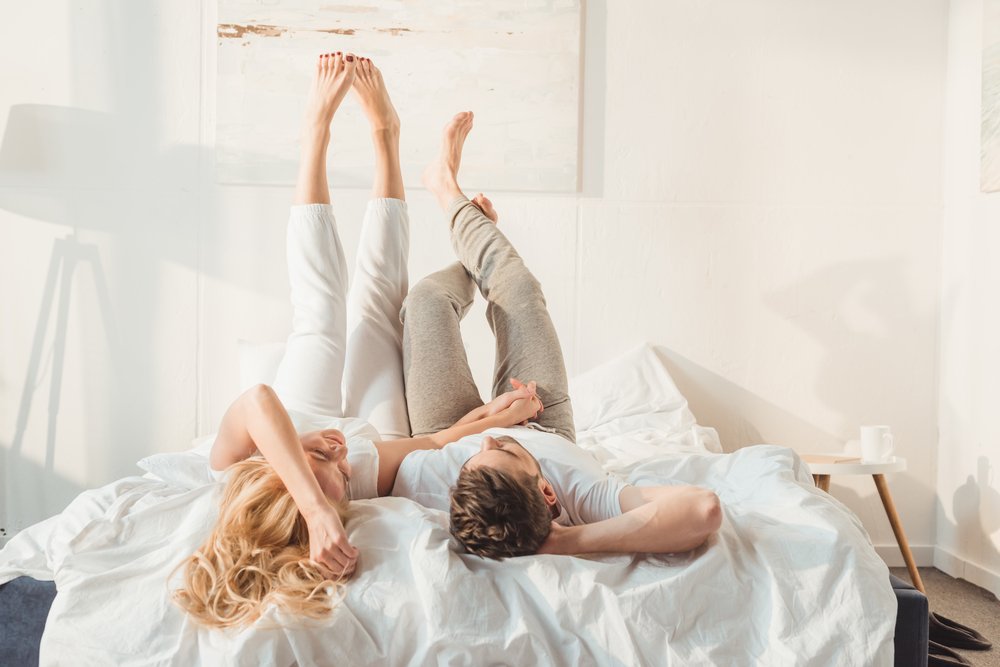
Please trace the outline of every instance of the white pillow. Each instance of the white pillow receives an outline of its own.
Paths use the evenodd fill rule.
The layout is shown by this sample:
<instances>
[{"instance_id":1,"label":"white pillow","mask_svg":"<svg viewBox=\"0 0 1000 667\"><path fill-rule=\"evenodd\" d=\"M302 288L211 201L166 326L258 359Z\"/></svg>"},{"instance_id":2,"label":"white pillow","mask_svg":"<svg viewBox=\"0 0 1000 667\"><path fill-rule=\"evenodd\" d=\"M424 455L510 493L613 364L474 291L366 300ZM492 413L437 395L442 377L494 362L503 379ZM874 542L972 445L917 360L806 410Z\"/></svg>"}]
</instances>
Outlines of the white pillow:
<instances>
[{"instance_id":1,"label":"white pillow","mask_svg":"<svg viewBox=\"0 0 1000 667\"><path fill-rule=\"evenodd\" d=\"M570 395L572 399L577 431L585 431L622 417L661 412L675 413L674 420L678 428L685 428L695 424L695 420L687 405L687 401L677 388L659 357L651 346L645 344L570 380Z\"/></svg>"},{"instance_id":2,"label":"white pillow","mask_svg":"<svg viewBox=\"0 0 1000 667\"><path fill-rule=\"evenodd\" d=\"M275 381L280 363L284 355L286 342L268 342L260 343L244 340L238 340L239 353L240 391L244 391L257 384L263 384L272 385Z\"/></svg>"}]
</instances>

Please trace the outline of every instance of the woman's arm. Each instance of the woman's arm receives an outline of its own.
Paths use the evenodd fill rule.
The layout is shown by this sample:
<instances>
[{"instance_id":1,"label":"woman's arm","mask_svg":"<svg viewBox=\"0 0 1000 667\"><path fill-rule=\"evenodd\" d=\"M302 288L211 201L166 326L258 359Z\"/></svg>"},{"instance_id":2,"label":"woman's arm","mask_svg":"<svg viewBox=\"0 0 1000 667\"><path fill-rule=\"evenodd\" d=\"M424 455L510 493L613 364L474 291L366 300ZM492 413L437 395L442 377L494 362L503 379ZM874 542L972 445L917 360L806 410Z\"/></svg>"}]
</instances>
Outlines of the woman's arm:
<instances>
[{"instance_id":1,"label":"woman's arm","mask_svg":"<svg viewBox=\"0 0 1000 667\"><path fill-rule=\"evenodd\" d=\"M284 407L273 390L267 385L257 385L246 391L229 406L221 422L218 435L210 454L210 464L217 471L248 457L258 450L271 465L285 485L309 527L310 537L310 557L336 574L348 574L354 569L358 551L349 544L343 525L335 509L327 499L308 463L297 433Z\"/></svg>"},{"instance_id":2,"label":"woman's arm","mask_svg":"<svg viewBox=\"0 0 1000 667\"><path fill-rule=\"evenodd\" d=\"M626 486L620 497L623 514L608 520L580 526L566 527L553 523L551 533L538 553L573 555L591 553L671 553L687 551L701 545L721 524L721 506L715 493L702 487L689 486L642 487Z\"/></svg>"},{"instance_id":3,"label":"woman's arm","mask_svg":"<svg viewBox=\"0 0 1000 667\"><path fill-rule=\"evenodd\" d=\"M539 400L533 397L515 399L508 407L495 414L481 416L473 421L460 421L451 427L436 433L420 437L378 442L374 443L379 454L377 490L379 496L385 496L390 494L401 463L408 454L414 451L432 449L439 449L466 436L480 433L490 428L505 427L516 425L536 415L541 406Z\"/></svg>"}]
</instances>

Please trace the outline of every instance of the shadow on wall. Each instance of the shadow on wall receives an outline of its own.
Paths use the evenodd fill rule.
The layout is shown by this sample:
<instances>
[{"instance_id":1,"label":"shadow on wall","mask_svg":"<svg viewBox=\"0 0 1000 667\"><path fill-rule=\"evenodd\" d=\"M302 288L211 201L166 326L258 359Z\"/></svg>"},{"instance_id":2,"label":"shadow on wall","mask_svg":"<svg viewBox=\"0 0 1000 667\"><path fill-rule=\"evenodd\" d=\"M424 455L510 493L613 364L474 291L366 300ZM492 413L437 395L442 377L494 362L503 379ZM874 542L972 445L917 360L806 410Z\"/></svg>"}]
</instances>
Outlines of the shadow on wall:
<instances>
[{"instance_id":1,"label":"shadow on wall","mask_svg":"<svg viewBox=\"0 0 1000 667\"><path fill-rule=\"evenodd\" d=\"M988 588L995 595L1000 597L1000 550L997 546L997 541L1000 536L1000 492L994 466L988 456L978 456L976 463L976 473L967 475L963 483L954 490L949 508L942 497L938 497L937 514L939 541L945 551L976 568L985 571L986 579L979 573L962 569L948 573ZM947 409L952 416L955 409L946 402Z\"/></svg>"},{"instance_id":2,"label":"shadow on wall","mask_svg":"<svg viewBox=\"0 0 1000 667\"><path fill-rule=\"evenodd\" d=\"M30 502L33 509L47 506L54 499L60 499L63 506L86 489L82 486L53 471L49 465L41 465L19 456L12 457L5 442L0 441L0 479L10 482L18 479L32 480L32 484L19 484L15 490L6 485L4 493L9 500L12 493L16 493L15 498L21 502ZM43 517L29 517L22 507L17 514L10 511L9 506L0 516L0 549L17 533ZM17 475L10 475L11 467L16 468Z\"/></svg>"},{"instance_id":3,"label":"shadow on wall","mask_svg":"<svg viewBox=\"0 0 1000 667\"><path fill-rule=\"evenodd\" d=\"M900 379L912 378L913 362L923 350L913 347L913 331L930 331L932 316L922 316L905 300L908 286L903 277L902 260L845 262L817 272L767 297L768 304L787 320L795 323L822 344L827 358L816 378L815 395L837 411L841 422L835 432L822 428L667 348L656 348L701 423L717 428L726 451L764 442L792 447L801 453L842 451L846 442L864 422L894 423L897 430L907 431L907 419L934 407L913 402L932 398L929 388L923 397L910 398L911 386L899 387ZM907 440L927 439L931 435L917 430L907 433Z\"/></svg>"},{"instance_id":4,"label":"shadow on wall","mask_svg":"<svg viewBox=\"0 0 1000 667\"><path fill-rule=\"evenodd\" d=\"M984 451L990 453L998 451L995 443L982 441L991 434L992 415L977 402L982 391L975 382L989 375L989 364L983 364L982 351L989 349L989 319L993 304L985 294L967 293L957 285L953 285L948 293L943 295L940 339L947 344L947 352L943 354L939 419L939 475L943 473L944 482L937 498L937 543L941 549L964 562L987 572L986 576L953 563L948 573L974 582L1000 597L1000 481L991 455L977 455L974 475L971 469L971 457ZM988 244L981 244L967 253L968 271L975 276L993 261ZM969 466L964 482L955 488L949 503L943 493L958 483L964 471L961 466Z\"/></svg>"},{"instance_id":5,"label":"shadow on wall","mask_svg":"<svg viewBox=\"0 0 1000 667\"><path fill-rule=\"evenodd\" d=\"M922 360L931 358L933 337L920 334L936 331L935 312L921 314L908 297L910 286L904 276L904 259L863 260L844 262L819 270L768 296L766 301L777 313L803 330L824 347L826 358L816 377L814 393L839 415L842 440L854 436L862 423L890 423L896 432L903 431L907 440L933 450L933 434L909 423L915 415L932 415L934 410L933 373ZM933 428L933 420L928 416L925 426ZM859 244L867 243L869 239L857 238ZM925 339L931 341L924 350Z\"/></svg>"},{"instance_id":6,"label":"shadow on wall","mask_svg":"<svg viewBox=\"0 0 1000 667\"><path fill-rule=\"evenodd\" d=\"M976 564L987 569L994 570L1000 561L1000 552L991 539L1000 529L1000 516L993 512L984 512L982 507L993 508L1000 507L1000 494L994 486L992 465L987 457L981 455L977 460L977 472L975 477L969 475L961 486L956 489L952 499L952 508L955 519L955 535L957 544L973 548L978 555Z\"/></svg>"},{"instance_id":7,"label":"shadow on wall","mask_svg":"<svg viewBox=\"0 0 1000 667\"><path fill-rule=\"evenodd\" d=\"M843 443L835 436L768 401L725 378L695 363L667 347L655 346L656 350L683 395L687 398L691 409L700 424L713 427L718 431L725 452L731 452L746 446L760 444L775 444L790 447L801 453L838 450Z\"/></svg>"},{"instance_id":8,"label":"shadow on wall","mask_svg":"<svg viewBox=\"0 0 1000 667\"><path fill-rule=\"evenodd\" d=\"M105 2L68 8L68 24L73 26L66 65L71 86L65 93L98 104L92 90L106 90L99 102L111 112L29 104L11 106L0 142L0 208L24 218L11 225L10 238L17 239L17 225L66 225L73 232L57 232L47 264L40 259L22 274L25 285L44 285L35 322L27 318L17 326L32 327L31 349L16 352L29 358L23 380L11 378L8 387L21 389L19 397L5 391L3 410L18 411L13 433L4 433L3 522L9 532L15 519L24 526L60 510L81 488L54 471L84 467L79 477L100 481L135 473L134 461L153 449L158 432L194 432L194 423L176 423L177 408L163 408L172 397L157 396L157 359L164 348L195 344L194 314L170 309L160 296L166 286L164 262L198 270L198 220L203 211L202 167L210 156L197 146L162 146L165 113L158 73L161 58L156 31L121 30L125 25L156 25L159 8L150 4ZM60 429L60 413L74 412L75 433ZM71 369L80 390L70 393L64 387L64 372ZM196 387L191 367L176 370L185 386ZM195 281L191 279L190 303L196 302ZM98 304L93 317L87 310L92 301Z\"/></svg>"}]
</instances>

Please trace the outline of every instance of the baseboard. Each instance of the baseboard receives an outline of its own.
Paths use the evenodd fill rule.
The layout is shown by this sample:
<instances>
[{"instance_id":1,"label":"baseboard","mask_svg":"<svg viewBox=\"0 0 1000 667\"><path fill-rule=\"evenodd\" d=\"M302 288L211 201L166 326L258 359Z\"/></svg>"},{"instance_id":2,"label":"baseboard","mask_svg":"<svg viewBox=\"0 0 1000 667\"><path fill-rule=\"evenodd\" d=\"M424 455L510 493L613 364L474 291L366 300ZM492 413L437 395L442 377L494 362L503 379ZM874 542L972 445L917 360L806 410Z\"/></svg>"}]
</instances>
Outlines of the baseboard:
<instances>
[{"instance_id":1,"label":"baseboard","mask_svg":"<svg viewBox=\"0 0 1000 667\"><path fill-rule=\"evenodd\" d=\"M963 579L989 591L1000 599L1000 574L964 559L940 547L934 547L933 566L953 577Z\"/></svg>"},{"instance_id":2,"label":"baseboard","mask_svg":"<svg viewBox=\"0 0 1000 667\"><path fill-rule=\"evenodd\" d=\"M895 543L882 545L875 545L876 552L889 567L905 567L905 563L898 545ZM932 545L911 545L911 551L918 567L928 567L935 566L935 547Z\"/></svg>"}]
</instances>

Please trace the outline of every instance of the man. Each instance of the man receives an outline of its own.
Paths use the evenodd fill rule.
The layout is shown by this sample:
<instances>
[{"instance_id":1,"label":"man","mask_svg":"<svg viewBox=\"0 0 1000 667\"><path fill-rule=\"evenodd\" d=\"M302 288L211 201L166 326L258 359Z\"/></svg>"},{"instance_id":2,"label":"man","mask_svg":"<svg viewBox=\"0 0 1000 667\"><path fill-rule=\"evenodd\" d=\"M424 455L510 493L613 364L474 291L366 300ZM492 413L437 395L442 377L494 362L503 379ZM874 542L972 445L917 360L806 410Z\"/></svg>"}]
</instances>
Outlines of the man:
<instances>
[{"instance_id":1,"label":"man","mask_svg":"<svg viewBox=\"0 0 1000 667\"><path fill-rule=\"evenodd\" d=\"M460 439L439 450L411 452L401 463L392 492L434 508L451 510L451 533L469 552L494 559L536 553L648 552L661 554L688 550L702 544L721 524L721 508L716 494L694 486L635 487L607 474L589 453L576 446L572 410L562 352L539 284L505 236L496 227L497 216L490 201L480 194L472 203L456 183L463 145L474 121L472 112L462 112L446 125L440 158L425 171L424 182L448 217L458 262L423 279L408 295L402 311L405 391L413 436L439 432L461 418L474 419L485 410L470 372L459 325L472 302L476 285L487 301L487 318L496 337L496 360L493 396L524 386L515 378L532 379L543 408L526 426L489 430Z\"/></svg>"}]
</instances>

